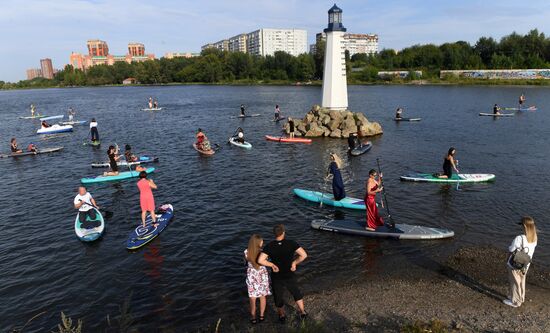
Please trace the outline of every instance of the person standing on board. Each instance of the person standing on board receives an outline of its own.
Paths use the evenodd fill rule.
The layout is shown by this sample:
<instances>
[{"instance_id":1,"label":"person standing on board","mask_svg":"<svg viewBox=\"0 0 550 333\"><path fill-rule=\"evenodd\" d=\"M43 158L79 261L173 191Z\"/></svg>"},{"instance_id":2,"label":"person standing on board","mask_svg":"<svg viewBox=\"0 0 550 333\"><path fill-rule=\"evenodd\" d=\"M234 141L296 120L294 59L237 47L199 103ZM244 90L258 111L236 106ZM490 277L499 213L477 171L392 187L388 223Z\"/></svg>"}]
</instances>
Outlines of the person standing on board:
<instances>
[{"instance_id":1,"label":"person standing on board","mask_svg":"<svg viewBox=\"0 0 550 333\"><path fill-rule=\"evenodd\" d=\"M146 227L146 218L147 212L149 212L153 223L153 227L157 228L158 224L156 223L157 219L155 213L155 204L154 197L152 191L153 189L157 189L157 186L152 179L147 179L147 174L144 170L139 173L139 181L137 182L137 186L140 192L140 205L142 212L142 223L143 227Z\"/></svg>"},{"instance_id":2,"label":"person standing on board","mask_svg":"<svg viewBox=\"0 0 550 333\"><path fill-rule=\"evenodd\" d=\"M499 104L494 104L493 110L493 114L496 115L500 115L501 113L500 114L501 108L497 105Z\"/></svg>"},{"instance_id":3,"label":"person standing on board","mask_svg":"<svg viewBox=\"0 0 550 333\"><path fill-rule=\"evenodd\" d=\"M376 170L372 169L369 172L369 178L366 184L366 194L364 199L366 207L367 214L366 218L367 222L366 231L375 231L378 226L384 226L384 221L380 216L378 210L376 202L376 194L382 191L384 187L380 186L382 178L382 174L379 175L378 180L376 179L378 175Z\"/></svg>"},{"instance_id":4,"label":"person standing on board","mask_svg":"<svg viewBox=\"0 0 550 333\"><path fill-rule=\"evenodd\" d=\"M403 109L399 107L396 109L396 113L395 118L401 120L399 119L403 119L402 118Z\"/></svg>"},{"instance_id":5,"label":"person standing on board","mask_svg":"<svg viewBox=\"0 0 550 333\"><path fill-rule=\"evenodd\" d=\"M288 119L289 129L289 136L290 138L294 138L295 134L295 124L293 119L289 117Z\"/></svg>"},{"instance_id":6,"label":"person standing on board","mask_svg":"<svg viewBox=\"0 0 550 333\"><path fill-rule=\"evenodd\" d=\"M70 122L72 122L76 113L72 107L71 106L68 110L68 118Z\"/></svg>"},{"instance_id":7,"label":"person standing on board","mask_svg":"<svg viewBox=\"0 0 550 333\"><path fill-rule=\"evenodd\" d=\"M339 201L343 199L346 195L343 181L340 170L342 166L342 161L336 153L330 153L330 157L331 161L329 165L328 173L326 177L327 179L331 174L333 175L332 184L332 188L334 199L335 201Z\"/></svg>"},{"instance_id":8,"label":"person standing on board","mask_svg":"<svg viewBox=\"0 0 550 333\"><path fill-rule=\"evenodd\" d=\"M521 251L525 252L528 256L530 262L532 258L537 244L537 233L535 223L533 217L525 216L518 224L523 226L524 234L517 235L508 249L510 253L507 264L510 287L508 299L503 300L503 303L515 308L521 306L525 301L525 288L526 276L530 263L523 264L519 264L514 259L516 252Z\"/></svg>"},{"instance_id":9,"label":"person standing on board","mask_svg":"<svg viewBox=\"0 0 550 333\"><path fill-rule=\"evenodd\" d=\"M78 193L74 199L74 207L79 210L79 221L83 224L88 216L91 221L96 220L96 212L93 208L95 207L97 209L99 208L96 203L94 199L84 186L79 186Z\"/></svg>"},{"instance_id":10,"label":"person standing on board","mask_svg":"<svg viewBox=\"0 0 550 333\"><path fill-rule=\"evenodd\" d=\"M307 253L296 241L285 239L286 234L284 225L280 224L272 228L276 238L265 247L259 257L258 264L272 268L271 278L273 295L280 322L286 322L286 317L284 307L284 289L287 289L292 295L299 310L301 319L305 319L307 315L304 308L303 295L297 284L295 273L297 266L307 258Z\"/></svg>"},{"instance_id":11,"label":"person standing on board","mask_svg":"<svg viewBox=\"0 0 550 333\"><path fill-rule=\"evenodd\" d=\"M18 148L18 144L17 143L16 138L12 138L10 142L10 148L11 152L15 154L24 152L22 150Z\"/></svg>"},{"instance_id":12,"label":"person standing on board","mask_svg":"<svg viewBox=\"0 0 550 333\"><path fill-rule=\"evenodd\" d=\"M256 320L256 300L259 299L260 303L260 309L259 322L263 322L266 306L266 296L271 295L270 287L269 274L266 267L259 264L258 261L259 256L262 251L263 241L262 237L254 233L249 240L248 247L244 252L244 257L247 264L247 273L246 282L250 305L251 324L255 324L259 321Z\"/></svg>"},{"instance_id":13,"label":"person standing on board","mask_svg":"<svg viewBox=\"0 0 550 333\"><path fill-rule=\"evenodd\" d=\"M245 117L245 106L246 105L242 104L240 106L240 113L241 117Z\"/></svg>"},{"instance_id":14,"label":"person standing on board","mask_svg":"<svg viewBox=\"0 0 550 333\"><path fill-rule=\"evenodd\" d=\"M153 98L151 97L149 97L148 104L149 109L152 109L153 107Z\"/></svg>"},{"instance_id":15,"label":"person standing on board","mask_svg":"<svg viewBox=\"0 0 550 333\"><path fill-rule=\"evenodd\" d=\"M279 121L280 119L280 110L279 105L276 105L275 108L275 112L274 119L275 121Z\"/></svg>"},{"instance_id":16,"label":"person standing on board","mask_svg":"<svg viewBox=\"0 0 550 333\"><path fill-rule=\"evenodd\" d=\"M526 100L526 98L524 94L525 93L522 93L519 98L519 109L521 109Z\"/></svg>"},{"instance_id":17,"label":"person standing on board","mask_svg":"<svg viewBox=\"0 0 550 333\"><path fill-rule=\"evenodd\" d=\"M459 171L457 168L457 163L459 162L455 159L456 149L452 146L448 151L448 153L444 160L443 169L443 173L442 175L438 175L438 178L447 179L451 179L453 175L453 169L458 175Z\"/></svg>"},{"instance_id":18,"label":"person standing on board","mask_svg":"<svg viewBox=\"0 0 550 333\"><path fill-rule=\"evenodd\" d=\"M34 104L31 104L30 106L31 116L34 117L35 115L35 108Z\"/></svg>"},{"instance_id":19,"label":"person standing on board","mask_svg":"<svg viewBox=\"0 0 550 333\"><path fill-rule=\"evenodd\" d=\"M90 127L91 141L94 142L99 141L99 135L97 127L98 127L98 123L96 122L95 118L92 118L92 120L90 123Z\"/></svg>"},{"instance_id":20,"label":"person standing on board","mask_svg":"<svg viewBox=\"0 0 550 333\"><path fill-rule=\"evenodd\" d=\"M158 102L156 99L153 103L153 106L156 110L158 107Z\"/></svg>"}]
</instances>

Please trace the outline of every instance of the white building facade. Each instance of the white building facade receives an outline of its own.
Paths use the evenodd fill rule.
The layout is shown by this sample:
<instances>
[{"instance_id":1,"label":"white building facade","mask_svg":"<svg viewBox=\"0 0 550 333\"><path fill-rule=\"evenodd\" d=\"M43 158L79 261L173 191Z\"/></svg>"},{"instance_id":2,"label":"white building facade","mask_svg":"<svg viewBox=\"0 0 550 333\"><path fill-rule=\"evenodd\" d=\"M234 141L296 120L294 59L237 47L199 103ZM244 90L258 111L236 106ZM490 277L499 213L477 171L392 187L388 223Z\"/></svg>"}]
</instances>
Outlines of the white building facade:
<instances>
[{"instance_id":1,"label":"white building facade","mask_svg":"<svg viewBox=\"0 0 550 333\"><path fill-rule=\"evenodd\" d=\"M349 52L350 56L360 53L369 54L374 54L378 53L379 49L379 40L378 35L374 34L361 34L345 33L343 36L345 50ZM322 40L326 42L326 35L324 32L316 34L316 41Z\"/></svg>"}]
</instances>

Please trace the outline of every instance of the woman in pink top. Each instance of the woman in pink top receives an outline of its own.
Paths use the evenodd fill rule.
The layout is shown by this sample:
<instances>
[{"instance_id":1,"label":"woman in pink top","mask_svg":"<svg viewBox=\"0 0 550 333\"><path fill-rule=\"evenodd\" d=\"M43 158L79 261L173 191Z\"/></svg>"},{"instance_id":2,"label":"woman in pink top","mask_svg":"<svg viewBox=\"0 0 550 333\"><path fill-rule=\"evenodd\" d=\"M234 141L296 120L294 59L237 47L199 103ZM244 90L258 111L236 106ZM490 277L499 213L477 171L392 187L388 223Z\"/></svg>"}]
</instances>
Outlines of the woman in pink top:
<instances>
[{"instance_id":1,"label":"woman in pink top","mask_svg":"<svg viewBox=\"0 0 550 333\"><path fill-rule=\"evenodd\" d=\"M155 211L155 204L152 189L157 189L157 186L152 179L147 179L147 174L145 171L141 171L139 175L140 180L136 183L140 191L140 204L142 212L142 219L143 227L146 227L146 215L148 211L151 215L154 227L157 227Z\"/></svg>"}]
</instances>

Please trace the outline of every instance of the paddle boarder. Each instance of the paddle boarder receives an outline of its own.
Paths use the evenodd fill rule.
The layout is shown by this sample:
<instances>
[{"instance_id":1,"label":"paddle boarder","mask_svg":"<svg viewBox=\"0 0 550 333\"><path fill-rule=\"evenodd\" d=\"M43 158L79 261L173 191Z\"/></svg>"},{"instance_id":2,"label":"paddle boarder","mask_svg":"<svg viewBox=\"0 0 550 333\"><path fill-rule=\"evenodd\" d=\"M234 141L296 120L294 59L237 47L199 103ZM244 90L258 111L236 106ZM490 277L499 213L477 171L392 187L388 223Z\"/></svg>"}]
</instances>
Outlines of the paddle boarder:
<instances>
[{"instance_id":1,"label":"paddle boarder","mask_svg":"<svg viewBox=\"0 0 550 333\"><path fill-rule=\"evenodd\" d=\"M128 163L135 162L138 160L138 157L133 154L131 150L132 149L130 145L128 144L125 145L125 150L124 154L125 158Z\"/></svg>"},{"instance_id":2,"label":"paddle boarder","mask_svg":"<svg viewBox=\"0 0 550 333\"><path fill-rule=\"evenodd\" d=\"M519 102L519 109L521 109L526 100L526 98L524 93L522 93L519 97L518 104Z\"/></svg>"},{"instance_id":3,"label":"paddle boarder","mask_svg":"<svg viewBox=\"0 0 550 333\"><path fill-rule=\"evenodd\" d=\"M41 123L41 128L43 129L51 127L50 123L49 125L45 120L42 120Z\"/></svg>"},{"instance_id":4,"label":"paddle boarder","mask_svg":"<svg viewBox=\"0 0 550 333\"><path fill-rule=\"evenodd\" d=\"M380 184L382 178L382 174L380 174L377 180L378 172L374 169L369 170L369 177L366 184L366 194L364 199L366 206L366 218L367 222L366 231L375 231L378 226L383 226L385 221L380 217L376 203L376 194L382 192L383 188Z\"/></svg>"},{"instance_id":5,"label":"paddle boarder","mask_svg":"<svg viewBox=\"0 0 550 333\"><path fill-rule=\"evenodd\" d=\"M115 176L119 174L118 168L118 164L117 163L120 158L120 156L118 156L118 152L115 146L112 145L108 148L107 152L109 160L110 171L104 173L104 176Z\"/></svg>"},{"instance_id":6,"label":"paddle boarder","mask_svg":"<svg viewBox=\"0 0 550 333\"><path fill-rule=\"evenodd\" d=\"M326 178L328 178L331 174L333 175L332 184L332 189L335 202L341 200L346 197L345 190L343 180L341 174L340 168L342 167L342 161L336 153L330 153L331 162L330 162Z\"/></svg>"},{"instance_id":7,"label":"paddle boarder","mask_svg":"<svg viewBox=\"0 0 550 333\"><path fill-rule=\"evenodd\" d=\"M238 127L237 131L236 129L236 135L233 136L234 139L235 137L235 141L239 143L244 144L245 142L244 136L244 132L242 128L241 127Z\"/></svg>"},{"instance_id":8,"label":"paddle boarder","mask_svg":"<svg viewBox=\"0 0 550 333\"><path fill-rule=\"evenodd\" d=\"M246 105L242 104L240 106L240 113L241 117L245 117L245 106Z\"/></svg>"},{"instance_id":9,"label":"paddle boarder","mask_svg":"<svg viewBox=\"0 0 550 333\"><path fill-rule=\"evenodd\" d=\"M348 142L348 146L350 152L361 145L358 139L358 134L356 133L351 133L348 138L347 140Z\"/></svg>"},{"instance_id":10,"label":"paddle boarder","mask_svg":"<svg viewBox=\"0 0 550 333\"><path fill-rule=\"evenodd\" d=\"M304 308L303 295L298 286L295 274L298 265L304 261L307 257L306 251L295 241L286 239L286 234L284 225L281 224L274 226L273 231L276 238L265 246L259 257L258 264L272 268L271 277L274 300L280 321L285 323L286 317L284 307L284 289L286 289L291 293L299 311L301 319L305 319L307 315Z\"/></svg>"},{"instance_id":11,"label":"paddle boarder","mask_svg":"<svg viewBox=\"0 0 550 333\"><path fill-rule=\"evenodd\" d=\"M501 109L499 105L498 104L494 104L493 110L493 114L496 115L500 115L501 113L500 114Z\"/></svg>"},{"instance_id":12,"label":"paddle boarder","mask_svg":"<svg viewBox=\"0 0 550 333\"><path fill-rule=\"evenodd\" d=\"M294 138L295 134L295 125L294 120L290 117L288 118L289 130L289 136L290 138Z\"/></svg>"},{"instance_id":13,"label":"paddle boarder","mask_svg":"<svg viewBox=\"0 0 550 333\"><path fill-rule=\"evenodd\" d=\"M34 117L35 113L35 108L34 104L31 104L30 107L31 116Z\"/></svg>"},{"instance_id":14,"label":"paddle boarder","mask_svg":"<svg viewBox=\"0 0 550 333\"><path fill-rule=\"evenodd\" d=\"M274 119L275 121L279 121L280 119L280 110L279 105L276 105L275 108L275 112Z\"/></svg>"},{"instance_id":15,"label":"paddle boarder","mask_svg":"<svg viewBox=\"0 0 550 333\"><path fill-rule=\"evenodd\" d=\"M99 141L98 124L95 118L92 118L92 119L89 126L90 126L91 142Z\"/></svg>"},{"instance_id":16,"label":"paddle boarder","mask_svg":"<svg viewBox=\"0 0 550 333\"><path fill-rule=\"evenodd\" d=\"M153 227L157 228L158 224L156 222L157 219L155 213L155 204L154 197L152 191L153 189L157 189L157 186L152 179L147 179L147 174L144 170L139 173L139 181L137 182L137 186L140 192L140 205L142 212L141 216L142 218L142 224L145 229L146 225L146 216L148 211L151 216L153 223Z\"/></svg>"},{"instance_id":17,"label":"paddle boarder","mask_svg":"<svg viewBox=\"0 0 550 333\"><path fill-rule=\"evenodd\" d=\"M74 117L76 114L75 110L71 107L68 110L68 118L69 122L72 122L74 118Z\"/></svg>"},{"instance_id":18,"label":"paddle boarder","mask_svg":"<svg viewBox=\"0 0 550 333\"><path fill-rule=\"evenodd\" d=\"M153 107L153 98L151 97L149 97L148 101L148 105L149 109L152 109Z\"/></svg>"},{"instance_id":19,"label":"paddle boarder","mask_svg":"<svg viewBox=\"0 0 550 333\"><path fill-rule=\"evenodd\" d=\"M79 210L79 221L83 224L88 216L90 221L94 221L96 218L96 212L93 208L95 207L97 209L99 208L96 203L94 199L84 186L80 186L78 189L78 193L74 199L74 207Z\"/></svg>"},{"instance_id":20,"label":"paddle boarder","mask_svg":"<svg viewBox=\"0 0 550 333\"><path fill-rule=\"evenodd\" d=\"M264 242L261 236L257 234L253 234L250 238L248 244L248 248L244 250L244 257L247 264L247 270L246 283L248 292L250 307L250 320L251 324L255 324L259 321L256 318L256 300L259 299L260 303L260 309L259 322L263 322L265 318L264 315L266 307L266 296L271 295L270 287L269 274L266 267L259 264L257 259L262 251L263 244Z\"/></svg>"},{"instance_id":21,"label":"paddle boarder","mask_svg":"<svg viewBox=\"0 0 550 333\"><path fill-rule=\"evenodd\" d=\"M205 134L203 132L201 128L198 128L196 136L196 145L198 149L202 150L207 151L211 149L209 141Z\"/></svg>"},{"instance_id":22,"label":"paddle boarder","mask_svg":"<svg viewBox=\"0 0 550 333\"><path fill-rule=\"evenodd\" d=\"M27 152L29 152L38 153L38 149L34 143L30 143L27 147Z\"/></svg>"},{"instance_id":23,"label":"paddle boarder","mask_svg":"<svg viewBox=\"0 0 550 333\"><path fill-rule=\"evenodd\" d=\"M396 113L395 118L401 120L399 119L403 119L402 118L403 109L400 107L399 106L396 110Z\"/></svg>"},{"instance_id":24,"label":"paddle boarder","mask_svg":"<svg viewBox=\"0 0 550 333\"><path fill-rule=\"evenodd\" d=\"M15 154L24 152L22 150L18 148L18 144L17 143L16 138L12 138L10 141L10 146L11 152Z\"/></svg>"},{"instance_id":25,"label":"paddle boarder","mask_svg":"<svg viewBox=\"0 0 550 333\"><path fill-rule=\"evenodd\" d=\"M154 108L157 109L158 107L158 102L156 99L153 103Z\"/></svg>"},{"instance_id":26,"label":"paddle boarder","mask_svg":"<svg viewBox=\"0 0 550 333\"><path fill-rule=\"evenodd\" d=\"M459 162L455 159L456 149L452 146L448 151L448 153L445 158L444 160L443 167L443 174L439 174L437 178L447 179L451 179L453 174L453 169L458 175L459 171L457 168L457 163Z\"/></svg>"}]
</instances>

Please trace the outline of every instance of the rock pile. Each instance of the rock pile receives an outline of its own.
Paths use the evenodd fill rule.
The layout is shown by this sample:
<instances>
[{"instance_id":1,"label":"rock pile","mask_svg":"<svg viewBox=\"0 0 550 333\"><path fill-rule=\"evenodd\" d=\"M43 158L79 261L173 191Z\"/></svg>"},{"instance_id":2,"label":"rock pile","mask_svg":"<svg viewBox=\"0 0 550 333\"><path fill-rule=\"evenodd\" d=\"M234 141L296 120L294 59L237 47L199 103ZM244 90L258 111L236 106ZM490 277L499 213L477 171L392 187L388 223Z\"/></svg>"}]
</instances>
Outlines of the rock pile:
<instances>
[{"instance_id":1,"label":"rock pile","mask_svg":"<svg viewBox=\"0 0 550 333\"><path fill-rule=\"evenodd\" d=\"M375 136L383 133L382 127L376 122L370 122L363 113L359 112L326 110L322 108L318 105L314 105L311 110L307 113L303 119L293 119L295 124L295 136L314 137L348 138L351 133L358 133L359 137L368 136ZM287 122L283 128L286 133L289 134L289 125Z\"/></svg>"}]
</instances>

